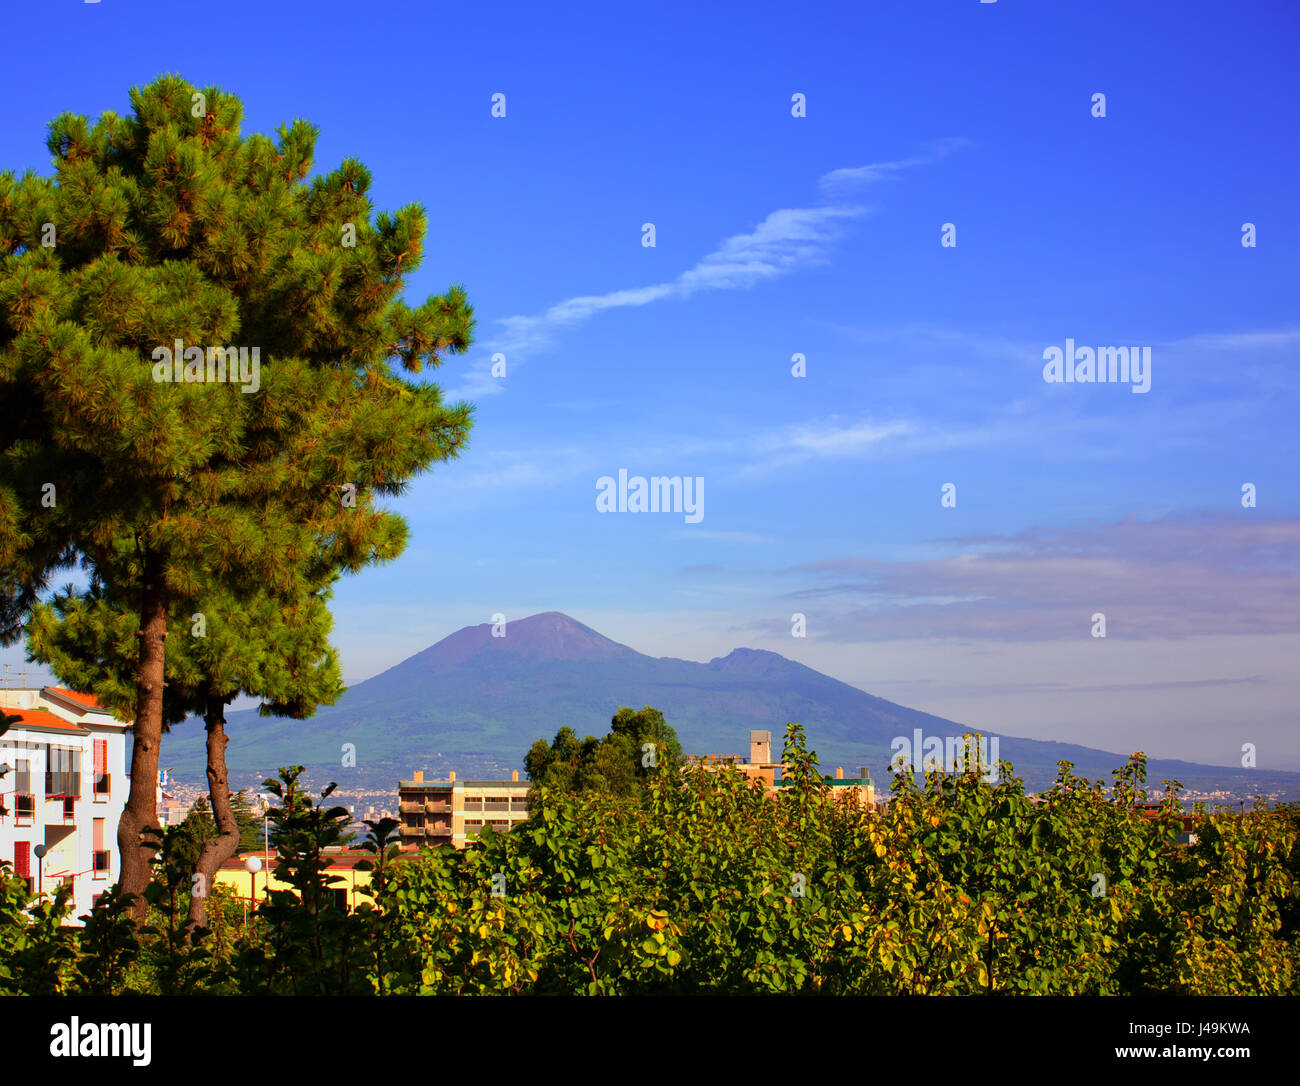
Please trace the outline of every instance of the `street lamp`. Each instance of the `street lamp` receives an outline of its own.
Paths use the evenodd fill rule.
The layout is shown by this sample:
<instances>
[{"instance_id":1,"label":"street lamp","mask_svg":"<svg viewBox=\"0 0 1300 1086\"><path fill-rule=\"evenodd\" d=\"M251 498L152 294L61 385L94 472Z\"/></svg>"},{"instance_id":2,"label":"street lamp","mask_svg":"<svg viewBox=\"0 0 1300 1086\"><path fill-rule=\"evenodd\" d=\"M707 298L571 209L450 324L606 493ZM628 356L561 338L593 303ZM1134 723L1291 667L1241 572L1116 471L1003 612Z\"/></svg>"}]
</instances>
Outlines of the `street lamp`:
<instances>
[{"instance_id":1,"label":"street lamp","mask_svg":"<svg viewBox=\"0 0 1300 1086\"><path fill-rule=\"evenodd\" d=\"M244 865L250 876L250 901L255 900L255 874L262 869L262 862L260 858L254 855L250 855L246 860ZM247 922L247 907L246 905L245 919Z\"/></svg>"},{"instance_id":2,"label":"street lamp","mask_svg":"<svg viewBox=\"0 0 1300 1086\"><path fill-rule=\"evenodd\" d=\"M38 895L43 893L43 859L48 852L48 848L43 842L34 847L33 852L37 858L38 874Z\"/></svg>"}]
</instances>

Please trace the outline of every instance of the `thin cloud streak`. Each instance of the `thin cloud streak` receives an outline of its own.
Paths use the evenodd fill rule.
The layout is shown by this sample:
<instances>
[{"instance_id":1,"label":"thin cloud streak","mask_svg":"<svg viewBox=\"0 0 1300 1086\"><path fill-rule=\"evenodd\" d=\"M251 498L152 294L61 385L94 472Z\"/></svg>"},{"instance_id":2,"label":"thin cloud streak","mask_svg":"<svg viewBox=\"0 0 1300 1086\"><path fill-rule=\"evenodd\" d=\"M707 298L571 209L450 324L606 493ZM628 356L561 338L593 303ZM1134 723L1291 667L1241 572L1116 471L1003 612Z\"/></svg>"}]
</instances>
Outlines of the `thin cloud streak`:
<instances>
[{"instance_id":1,"label":"thin cloud streak","mask_svg":"<svg viewBox=\"0 0 1300 1086\"><path fill-rule=\"evenodd\" d=\"M1248 521L1225 517L1186 517L1051 529L1036 528L1005 536L969 536L947 541L964 549L948 557L911 561L884 561L854 556L806 564L782 572L806 582L786 595L789 600L829 607L821 624L839 641L869 641L908 638L974 638L986 640L1078 640L1081 646L1101 643L1091 637L1094 613L1106 615L1108 641L1216 635L1286 634L1300 632L1300 520Z\"/></svg>"},{"instance_id":2,"label":"thin cloud streak","mask_svg":"<svg viewBox=\"0 0 1300 1086\"><path fill-rule=\"evenodd\" d=\"M823 193L837 197L820 206L782 209L772 212L750 232L728 237L713 251L671 281L567 299L536 316L510 316L500 320L501 334L486 347L485 354L504 353L511 368L527 361L529 355L548 348L559 333L609 310L639 307L670 298L682 299L704 291L745 289L804 268L824 265L844 223L865 216L870 208L839 198L849 190L896 176L908 169L937 162L969 141L955 139L936 142L928 155L847 169L835 169L818 180ZM504 386L491 376L491 361L472 363L462 386L447 393L449 399L478 398L501 391Z\"/></svg>"}]
</instances>

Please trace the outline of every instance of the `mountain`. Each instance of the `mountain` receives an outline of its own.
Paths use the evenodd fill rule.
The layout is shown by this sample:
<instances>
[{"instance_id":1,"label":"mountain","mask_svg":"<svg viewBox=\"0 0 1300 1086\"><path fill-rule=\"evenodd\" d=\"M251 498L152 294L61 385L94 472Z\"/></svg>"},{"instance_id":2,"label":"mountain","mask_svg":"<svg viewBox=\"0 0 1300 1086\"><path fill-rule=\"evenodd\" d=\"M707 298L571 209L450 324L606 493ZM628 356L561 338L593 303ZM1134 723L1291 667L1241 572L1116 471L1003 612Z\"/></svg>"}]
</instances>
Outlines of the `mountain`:
<instances>
[{"instance_id":1,"label":"mountain","mask_svg":"<svg viewBox=\"0 0 1300 1086\"><path fill-rule=\"evenodd\" d=\"M556 611L510 622L498 638L489 623L462 629L389 669L352 687L336 706L323 708L308 722L259 717L255 711L229 713L229 761L233 780L253 784L285 764L306 764L312 775L387 791L418 767L440 775L453 768L463 777L498 775L521 767L524 754L537 737L551 738L566 723L581 735L604 735L618 706L653 706L663 711L688 753L747 753L750 729L771 730L776 751L788 721L800 722L823 767L845 766L848 774L865 764L883 791L893 740L897 736L962 736L964 725L880 699L773 652L741 648L706 663L645 656ZM1079 775L1108 782L1129 754L999 735L1000 754L1033 791L1049 785L1059 760L1072 760ZM1175 778L1190 790L1243 795L1284 793L1290 799L1300 791L1300 776L1155 759L1149 763L1148 785ZM203 777L203 726L194 721L176 727L164 747L164 761L182 775ZM356 767L343 768L345 744L354 744Z\"/></svg>"}]
</instances>

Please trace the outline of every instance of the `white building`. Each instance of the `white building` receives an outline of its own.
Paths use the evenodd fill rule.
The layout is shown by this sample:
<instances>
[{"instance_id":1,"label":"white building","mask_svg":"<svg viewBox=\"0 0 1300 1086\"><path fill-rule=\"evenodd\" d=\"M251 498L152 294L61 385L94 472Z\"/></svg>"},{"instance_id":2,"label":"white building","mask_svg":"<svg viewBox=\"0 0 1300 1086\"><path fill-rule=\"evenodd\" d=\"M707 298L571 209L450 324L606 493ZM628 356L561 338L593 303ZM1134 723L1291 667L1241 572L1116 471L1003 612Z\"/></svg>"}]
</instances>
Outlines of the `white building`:
<instances>
[{"instance_id":1,"label":"white building","mask_svg":"<svg viewBox=\"0 0 1300 1086\"><path fill-rule=\"evenodd\" d=\"M31 888L52 892L61 882L71 882L74 892L73 922L92 908L96 898L119 879L120 865L116 836L130 784L126 771L126 735L131 725L118 720L90 696L58 687L34 689L0 689L0 712L20 718L0 738L0 763L10 769L0 780L0 804L6 812L0 819L0 861L10 864L11 873L28 878ZM43 859L35 851L40 844L46 849Z\"/></svg>"}]
</instances>

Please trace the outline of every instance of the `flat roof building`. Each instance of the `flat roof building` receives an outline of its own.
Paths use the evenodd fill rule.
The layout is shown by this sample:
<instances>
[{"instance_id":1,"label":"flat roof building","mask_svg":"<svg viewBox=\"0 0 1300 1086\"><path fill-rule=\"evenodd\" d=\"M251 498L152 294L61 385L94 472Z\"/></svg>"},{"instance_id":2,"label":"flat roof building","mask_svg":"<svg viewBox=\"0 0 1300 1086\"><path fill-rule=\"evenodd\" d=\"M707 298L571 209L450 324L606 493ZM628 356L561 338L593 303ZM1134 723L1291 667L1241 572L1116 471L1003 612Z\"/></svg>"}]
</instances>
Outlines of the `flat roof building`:
<instances>
[{"instance_id":1,"label":"flat roof building","mask_svg":"<svg viewBox=\"0 0 1300 1086\"><path fill-rule=\"evenodd\" d=\"M688 764L712 768L724 765L732 767L750 779L760 781L769 789L775 784L777 772L785 769L784 763L773 760L771 732L755 730L750 732L750 753L748 758L733 754L696 756L688 759Z\"/></svg>"},{"instance_id":2,"label":"flat roof building","mask_svg":"<svg viewBox=\"0 0 1300 1086\"><path fill-rule=\"evenodd\" d=\"M876 805L875 789L867 766L859 766L857 777L846 778L842 767L837 767L834 776L824 776L821 782L834 790L836 799L842 799L847 802L852 802L863 808L874 809ZM789 787L792 782L785 780L776 782L772 794L778 794L783 787Z\"/></svg>"},{"instance_id":3,"label":"flat roof building","mask_svg":"<svg viewBox=\"0 0 1300 1086\"><path fill-rule=\"evenodd\" d=\"M746 758L734 754L697 756L688 759L688 764L714 770L723 766L728 766L740 772L750 779L761 782L769 796L780 795L780 789L789 785L783 776L788 767L782 762L774 761L772 754L771 731L750 731L750 756ZM867 766L858 766L858 777L845 778L843 768L837 768L834 775L823 777L823 783L833 789L842 790L842 795L865 808L874 808L876 804L875 789Z\"/></svg>"},{"instance_id":4,"label":"flat roof building","mask_svg":"<svg viewBox=\"0 0 1300 1086\"><path fill-rule=\"evenodd\" d=\"M511 780L457 780L454 771L444 780L424 780L422 771L416 771L412 780L399 782L399 810L401 841L403 847L412 848L448 845L458 848L477 837L484 828L490 826L494 832L505 833L527 818L529 781L520 781L518 771L513 771Z\"/></svg>"}]
</instances>

